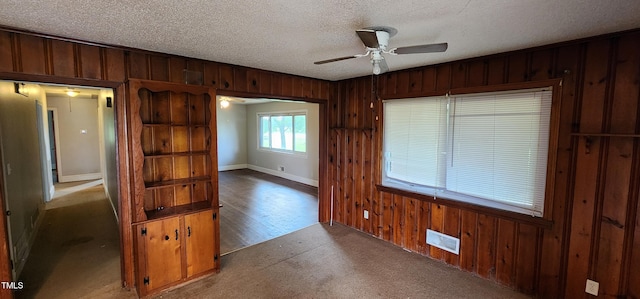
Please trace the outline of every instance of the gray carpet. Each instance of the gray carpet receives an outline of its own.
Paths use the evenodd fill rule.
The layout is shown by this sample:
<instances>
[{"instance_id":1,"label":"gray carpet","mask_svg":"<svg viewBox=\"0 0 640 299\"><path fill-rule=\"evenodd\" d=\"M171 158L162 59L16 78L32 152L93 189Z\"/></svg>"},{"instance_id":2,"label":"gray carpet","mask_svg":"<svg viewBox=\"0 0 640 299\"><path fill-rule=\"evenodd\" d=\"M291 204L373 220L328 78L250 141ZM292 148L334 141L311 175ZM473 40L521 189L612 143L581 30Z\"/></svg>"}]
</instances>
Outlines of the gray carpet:
<instances>
[{"instance_id":1,"label":"gray carpet","mask_svg":"<svg viewBox=\"0 0 640 299\"><path fill-rule=\"evenodd\" d=\"M524 295L441 263L404 250L391 244L342 225L317 224L293 233L222 256L222 272L155 296L163 298L433 298L529 298Z\"/></svg>"}]
</instances>

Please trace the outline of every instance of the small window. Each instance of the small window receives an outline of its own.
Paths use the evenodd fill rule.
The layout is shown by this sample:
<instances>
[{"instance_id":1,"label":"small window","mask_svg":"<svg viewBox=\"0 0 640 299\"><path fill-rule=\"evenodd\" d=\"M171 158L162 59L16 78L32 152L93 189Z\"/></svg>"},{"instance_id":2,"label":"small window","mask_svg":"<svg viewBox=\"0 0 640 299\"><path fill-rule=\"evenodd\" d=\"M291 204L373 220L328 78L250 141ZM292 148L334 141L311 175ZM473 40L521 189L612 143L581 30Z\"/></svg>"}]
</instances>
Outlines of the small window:
<instances>
[{"instance_id":1,"label":"small window","mask_svg":"<svg viewBox=\"0 0 640 299\"><path fill-rule=\"evenodd\" d=\"M286 152L297 152L302 153L306 152L306 114L303 112L297 112L295 113L262 113L258 114L259 124L259 144L260 148L270 150Z\"/></svg>"},{"instance_id":2,"label":"small window","mask_svg":"<svg viewBox=\"0 0 640 299\"><path fill-rule=\"evenodd\" d=\"M542 217L543 213L546 182L547 157L552 94L550 87L545 89L514 91L497 93L469 94L457 96L391 100L384 103L383 185L439 197L466 202Z\"/></svg>"}]
</instances>

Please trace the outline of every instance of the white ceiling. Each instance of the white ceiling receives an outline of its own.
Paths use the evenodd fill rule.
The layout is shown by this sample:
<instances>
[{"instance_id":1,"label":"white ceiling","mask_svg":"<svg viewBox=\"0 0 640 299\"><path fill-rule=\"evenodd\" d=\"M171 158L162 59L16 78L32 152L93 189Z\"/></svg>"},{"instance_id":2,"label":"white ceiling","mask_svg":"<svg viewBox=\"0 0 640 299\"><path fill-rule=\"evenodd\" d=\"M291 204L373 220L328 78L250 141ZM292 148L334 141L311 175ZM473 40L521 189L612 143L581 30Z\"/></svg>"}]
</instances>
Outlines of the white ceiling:
<instances>
[{"instance_id":1,"label":"white ceiling","mask_svg":"<svg viewBox=\"0 0 640 299\"><path fill-rule=\"evenodd\" d=\"M88 41L143 49L322 79L337 80L371 74L371 66L365 57L322 65L313 65L314 61L363 53L363 46L355 33L356 29L371 26L391 26L399 30L398 34L390 40L390 48L429 43L449 42L449 48L446 53L415 54L386 57L391 71L520 49L636 28L640 28L640 1L636 0L474 0L401 0L391 1L369 0L274 0L270 1L238 0L233 1L207 0L167 1L161 0L0 0L0 25Z\"/></svg>"}]
</instances>

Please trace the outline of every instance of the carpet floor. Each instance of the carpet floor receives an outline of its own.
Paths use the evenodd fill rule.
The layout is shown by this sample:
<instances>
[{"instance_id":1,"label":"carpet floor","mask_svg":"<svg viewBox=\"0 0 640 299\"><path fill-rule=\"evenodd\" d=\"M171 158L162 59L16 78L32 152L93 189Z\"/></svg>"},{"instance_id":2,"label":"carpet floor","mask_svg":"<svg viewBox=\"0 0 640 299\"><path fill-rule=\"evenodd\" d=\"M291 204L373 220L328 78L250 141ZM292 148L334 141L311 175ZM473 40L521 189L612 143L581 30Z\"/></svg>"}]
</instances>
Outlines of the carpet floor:
<instances>
[{"instance_id":1,"label":"carpet floor","mask_svg":"<svg viewBox=\"0 0 640 299\"><path fill-rule=\"evenodd\" d=\"M221 272L155 296L159 298L530 298L525 295L441 263L404 250L396 246L342 225L316 224L287 235L225 255L222 259Z\"/></svg>"}]
</instances>

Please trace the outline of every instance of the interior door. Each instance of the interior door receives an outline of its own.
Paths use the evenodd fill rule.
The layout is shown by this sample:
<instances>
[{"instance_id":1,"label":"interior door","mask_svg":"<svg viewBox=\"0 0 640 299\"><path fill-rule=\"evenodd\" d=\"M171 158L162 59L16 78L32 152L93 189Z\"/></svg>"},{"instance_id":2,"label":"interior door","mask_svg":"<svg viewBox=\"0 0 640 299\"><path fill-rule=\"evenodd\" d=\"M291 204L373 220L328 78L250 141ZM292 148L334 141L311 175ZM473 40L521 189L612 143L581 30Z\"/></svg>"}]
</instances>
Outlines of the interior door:
<instances>
[{"instance_id":1,"label":"interior door","mask_svg":"<svg viewBox=\"0 0 640 299\"><path fill-rule=\"evenodd\" d=\"M193 276L214 268L214 232L214 222L212 209L198 213L185 215L186 247L187 273L187 277Z\"/></svg>"}]
</instances>

